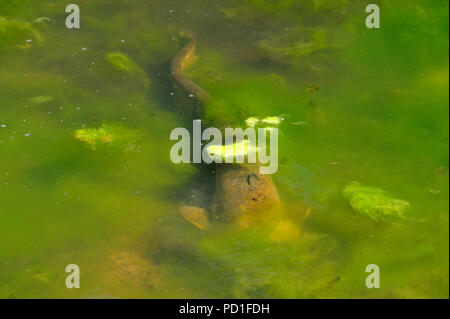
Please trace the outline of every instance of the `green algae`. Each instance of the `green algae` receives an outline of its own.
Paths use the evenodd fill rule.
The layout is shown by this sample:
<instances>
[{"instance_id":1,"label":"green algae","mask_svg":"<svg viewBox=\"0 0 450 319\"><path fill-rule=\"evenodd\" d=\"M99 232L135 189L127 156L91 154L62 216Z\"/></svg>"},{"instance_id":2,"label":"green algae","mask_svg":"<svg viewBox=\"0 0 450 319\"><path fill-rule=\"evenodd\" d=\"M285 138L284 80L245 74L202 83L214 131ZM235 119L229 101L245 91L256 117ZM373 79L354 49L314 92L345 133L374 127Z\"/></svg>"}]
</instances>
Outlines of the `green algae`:
<instances>
[{"instance_id":1,"label":"green algae","mask_svg":"<svg viewBox=\"0 0 450 319\"><path fill-rule=\"evenodd\" d=\"M343 190L343 196L348 199L353 209L365 216L376 221L386 221L405 218L405 213L411 204L407 201L394 198L386 191L378 187L366 186L357 182L352 182L345 186Z\"/></svg>"},{"instance_id":2,"label":"green algae","mask_svg":"<svg viewBox=\"0 0 450 319\"><path fill-rule=\"evenodd\" d=\"M91 147L94 151L98 147L108 145L122 150L126 152L130 152L136 150L136 144L139 139L140 134L137 130L130 129L120 124L103 124L101 127L97 128L80 129L75 131L74 135L75 139L85 143Z\"/></svg>"},{"instance_id":3,"label":"green algae","mask_svg":"<svg viewBox=\"0 0 450 319\"><path fill-rule=\"evenodd\" d=\"M135 72L142 72L127 56L122 53L118 52L114 53L110 53L106 55L106 57L107 61L111 63L117 70L130 74L135 74Z\"/></svg>"},{"instance_id":4,"label":"green algae","mask_svg":"<svg viewBox=\"0 0 450 319\"><path fill-rule=\"evenodd\" d=\"M225 15L230 19L236 20L255 28L259 29L258 36L253 38L253 42L248 44L251 48L247 58L249 62L255 64L264 63L268 61L300 70L308 69L308 72L321 73L328 69L322 66L330 62L326 53L324 52L341 48L352 41L355 32L349 27L348 22L358 15L357 10L363 5L359 2L355 4L346 0L334 1L272 1L258 1L249 0L237 2L230 2L230 6L224 10Z\"/></svg>"},{"instance_id":5,"label":"green algae","mask_svg":"<svg viewBox=\"0 0 450 319\"><path fill-rule=\"evenodd\" d=\"M259 150L257 146L251 145L247 139L245 139L240 142L231 144L223 145L212 145L208 146L205 150L209 157L213 158L217 162L236 161L236 158L239 157L249 156L249 154L256 154Z\"/></svg>"},{"instance_id":6,"label":"green algae","mask_svg":"<svg viewBox=\"0 0 450 319\"><path fill-rule=\"evenodd\" d=\"M342 15L349 6L349 0L339 0L331 2L324 0L319 0L307 2L300 2L293 0L269 1L271 0L245 0L243 1L231 1L230 4L235 4L223 10L227 17L232 18L247 20L263 16L268 19L291 17L299 17L301 18L309 16L316 17L316 15L321 15L333 13L335 15Z\"/></svg>"},{"instance_id":7,"label":"green algae","mask_svg":"<svg viewBox=\"0 0 450 319\"><path fill-rule=\"evenodd\" d=\"M267 53L270 58L277 61L282 61L288 59L293 59L318 52L329 48L329 41L327 33L322 29L319 28L311 30L307 30L293 31L287 30L281 36L273 37L259 41L258 45L263 51Z\"/></svg>"},{"instance_id":8,"label":"green algae","mask_svg":"<svg viewBox=\"0 0 450 319\"><path fill-rule=\"evenodd\" d=\"M143 70L128 57L124 54L120 52L115 52L113 53L109 53L106 55L106 59L114 68L116 70L120 72L131 76L141 78L146 88L149 88L150 83Z\"/></svg>"},{"instance_id":9,"label":"green algae","mask_svg":"<svg viewBox=\"0 0 450 319\"><path fill-rule=\"evenodd\" d=\"M333 239L323 234L301 232L299 240L293 240L286 242L277 242L270 239L274 229L273 225L261 225L256 229L247 229L243 231L222 231L202 239L199 244L199 256L212 261L229 280L229 298L268 298L275 295L281 298L297 298L320 297L329 284L336 276L333 262L323 262L333 255L338 248ZM309 280L310 276L315 276L320 272L322 279L313 282ZM301 289L305 286L309 286L308 290Z\"/></svg>"},{"instance_id":10,"label":"green algae","mask_svg":"<svg viewBox=\"0 0 450 319\"><path fill-rule=\"evenodd\" d=\"M303 118L307 118L307 99L297 92L298 88L281 75L273 72L256 72L244 65L240 65L226 57L218 55L217 51L208 50L204 52L200 49L198 55L207 54L208 60L197 65L187 71L192 79L211 94L212 98L203 105L205 120L211 124L218 123L219 128L228 125L232 127L246 127L246 119L250 118L267 119L269 123L274 114L290 114L293 110L297 113L304 113ZM233 73L228 70L235 70Z\"/></svg>"},{"instance_id":11,"label":"green algae","mask_svg":"<svg viewBox=\"0 0 450 319\"><path fill-rule=\"evenodd\" d=\"M162 63L169 63L172 58L179 50L183 43L183 38L180 33L180 28L175 25L168 25L162 30L157 24L153 24L144 30L146 31L136 33L134 36L134 40L131 46L137 52L136 59L141 63L152 66L153 65L159 65Z\"/></svg>"},{"instance_id":12,"label":"green algae","mask_svg":"<svg viewBox=\"0 0 450 319\"><path fill-rule=\"evenodd\" d=\"M49 95L39 95L41 96L36 96L29 99L29 102L33 104L43 104L54 100L54 97Z\"/></svg>"},{"instance_id":13,"label":"green algae","mask_svg":"<svg viewBox=\"0 0 450 319\"><path fill-rule=\"evenodd\" d=\"M31 25L31 23L20 20L6 18L0 16L0 49L28 49L32 47L33 40L36 44L41 44L44 40L43 36Z\"/></svg>"},{"instance_id":14,"label":"green algae","mask_svg":"<svg viewBox=\"0 0 450 319\"><path fill-rule=\"evenodd\" d=\"M162 3L99 0L83 4L83 29L70 33L55 22L45 27L51 34L43 45L16 57L4 55L4 38L0 38L0 57L6 61L0 71L0 123L8 126L0 129L0 194L2 209L0 296L76 298L94 296L196 298L264 297L349 298L448 298L448 3L427 1L418 4L405 1L383 3L382 31L364 29L364 1L325 1L217 1L206 10L200 1L184 2L172 0ZM179 30L194 29L198 38L198 63L189 70L193 78L217 100L206 106L207 118L216 123L223 119L234 127L246 127L245 118L281 115L285 118L279 152L280 168L274 179L284 203L295 204L306 201L313 209L298 238L289 243L271 242L270 227L241 232L230 228L206 238L178 216L179 195L196 172L196 165L175 165L167 158L171 148L167 133L191 119L186 109L174 113L168 62L184 44L177 35ZM414 210L429 222L407 225L373 223L371 217L361 218L342 195L342 186L350 180L364 180L369 185L382 185L398 197L414 201ZM157 262L169 279L161 288L139 287L129 283L115 285L99 279L109 266L108 254L124 247L142 247L142 255ZM110 143L97 142L96 151L83 141L73 142L75 128L100 129L99 123L120 123L129 129L145 133L134 152L124 152ZM8 0L0 9L10 20L33 21L42 15L58 22L65 5ZM146 72L152 84L147 92L140 77L115 68L104 56L111 52L120 52ZM64 266L78 260L83 270L83 290L66 290ZM365 265L375 262L382 268L382 289L365 289ZM264 53L257 64L239 58L251 45ZM319 106L328 120L323 126L313 125L312 104ZM180 238L174 245L155 245L157 240L147 238L167 226L159 241ZM314 31L324 31L328 47L314 46ZM32 107L29 97L52 96L56 99ZM224 8L248 6L227 19L221 14ZM282 58L276 46L288 51L299 56ZM307 84L321 86L318 92L306 92ZM50 283L37 280L43 273ZM296 209L289 209L295 222ZM389 218L398 219L395 210ZM7 47L15 48L16 39Z\"/></svg>"}]
</instances>

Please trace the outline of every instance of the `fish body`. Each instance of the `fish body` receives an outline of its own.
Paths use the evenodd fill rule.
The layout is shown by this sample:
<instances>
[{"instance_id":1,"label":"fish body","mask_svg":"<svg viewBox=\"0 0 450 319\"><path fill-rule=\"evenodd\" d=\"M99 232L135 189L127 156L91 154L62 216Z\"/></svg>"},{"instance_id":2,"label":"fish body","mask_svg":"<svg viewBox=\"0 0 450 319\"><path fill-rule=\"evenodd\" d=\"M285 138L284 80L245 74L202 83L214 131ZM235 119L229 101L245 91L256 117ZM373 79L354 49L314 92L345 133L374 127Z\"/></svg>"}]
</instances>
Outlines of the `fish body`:
<instances>
[{"instance_id":1,"label":"fish body","mask_svg":"<svg viewBox=\"0 0 450 319\"><path fill-rule=\"evenodd\" d=\"M171 72L177 84L181 86L183 90L201 102L206 102L210 97L209 93L191 80L185 75L185 69L189 66L196 62L197 59L195 55L196 47L196 38L194 34L190 32L184 32L185 36L190 40L178 53L173 59L171 65Z\"/></svg>"},{"instance_id":2,"label":"fish body","mask_svg":"<svg viewBox=\"0 0 450 319\"><path fill-rule=\"evenodd\" d=\"M217 167L217 172L215 190L211 210L213 218L221 220L237 222L240 226L247 227L255 222L264 220L272 215L280 203L279 195L270 175L264 174L260 174L258 165L223 164Z\"/></svg>"},{"instance_id":3,"label":"fish body","mask_svg":"<svg viewBox=\"0 0 450 319\"><path fill-rule=\"evenodd\" d=\"M216 176L214 193L212 197L212 202L209 208L209 213L198 209L194 206L182 206L179 211L185 218L199 228L204 230L209 227L209 221L217 220L234 221L238 222L241 226L247 226L258 220L270 215L280 203L279 195L270 175L264 175L260 174L258 165L254 164L216 164L215 168ZM184 74L187 67L196 61L195 55L196 43L196 39L194 34L190 32L185 32L189 41L173 59L171 65L171 71L175 81L188 95L194 97L201 104L205 103L211 98L209 93L191 80ZM196 111L197 114L202 114L202 109ZM208 223L203 216L207 214Z\"/></svg>"}]
</instances>

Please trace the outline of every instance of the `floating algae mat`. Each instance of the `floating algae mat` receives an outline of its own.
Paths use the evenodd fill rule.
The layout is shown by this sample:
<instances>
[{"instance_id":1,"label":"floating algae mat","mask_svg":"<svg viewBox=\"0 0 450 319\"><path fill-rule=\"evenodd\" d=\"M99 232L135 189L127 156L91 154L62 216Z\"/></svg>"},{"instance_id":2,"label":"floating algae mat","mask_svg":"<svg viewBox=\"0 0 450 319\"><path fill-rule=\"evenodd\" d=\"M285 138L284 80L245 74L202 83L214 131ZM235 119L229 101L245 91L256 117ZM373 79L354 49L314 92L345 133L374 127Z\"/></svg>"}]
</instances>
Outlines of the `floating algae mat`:
<instances>
[{"instance_id":1,"label":"floating algae mat","mask_svg":"<svg viewBox=\"0 0 450 319\"><path fill-rule=\"evenodd\" d=\"M367 0L253 0L181 1L109 0L79 1L80 28L66 28L66 3L60 1L0 0L0 270L0 298L365 298L449 298L449 120L448 1L422 0L380 1L380 28L366 28ZM202 127L278 130L277 172L263 177L254 167L242 165L223 168L213 164L193 163L194 149L188 164L171 162L172 130L184 127L195 142L194 119L201 119ZM215 145L200 141L211 157L223 160L269 151L272 134L267 134L266 150L250 144L248 138ZM366 288L366 266L376 264L379 270L380 288ZM66 280L75 265L80 269L80 288L66 288ZM276 198L276 205L265 207Z\"/></svg>"}]
</instances>

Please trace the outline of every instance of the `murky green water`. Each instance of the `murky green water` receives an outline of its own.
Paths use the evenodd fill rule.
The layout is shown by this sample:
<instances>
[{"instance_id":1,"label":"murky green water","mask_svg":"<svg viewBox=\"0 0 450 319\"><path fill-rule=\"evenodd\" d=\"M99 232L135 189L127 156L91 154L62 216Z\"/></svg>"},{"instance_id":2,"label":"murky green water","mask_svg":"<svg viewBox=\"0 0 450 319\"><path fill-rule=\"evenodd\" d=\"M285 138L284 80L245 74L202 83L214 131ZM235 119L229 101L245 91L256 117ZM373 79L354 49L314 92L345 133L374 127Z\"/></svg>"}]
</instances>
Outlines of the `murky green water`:
<instances>
[{"instance_id":1,"label":"murky green water","mask_svg":"<svg viewBox=\"0 0 450 319\"><path fill-rule=\"evenodd\" d=\"M364 26L366 1L280 1L78 0L81 11L81 29L72 31L65 27L65 4L52 1L0 0L0 298L116 298L226 298L448 298L449 242L448 1L377 1L381 9L381 29L368 29ZM169 160L170 131L191 121L190 113L179 108L184 104L172 85L169 62L185 42L179 34L181 30L194 30L198 39L198 63L188 71L193 79L221 101L221 105L205 105L207 118L226 118L242 125L248 116L282 115L284 119L280 127L279 170L273 177L283 203L280 213L290 224L280 227L278 221L242 230L227 224L206 234L183 219L177 210L191 181L201 173L197 165L175 165ZM383 189L396 198L408 202L407 218L398 222L376 222L370 215L358 213L343 195L343 189L352 181ZM103 134L96 145L84 143L74 132L99 127L104 124L112 130ZM65 266L76 263L81 269L81 289L67 289ZM367 264L379 265L381 289L368 289L365 285ZM119 51L131 60L132 73L117 70L111 62ZM304 219L304 206L310 206L312 212Z\"/></svg>"}]
</instances>

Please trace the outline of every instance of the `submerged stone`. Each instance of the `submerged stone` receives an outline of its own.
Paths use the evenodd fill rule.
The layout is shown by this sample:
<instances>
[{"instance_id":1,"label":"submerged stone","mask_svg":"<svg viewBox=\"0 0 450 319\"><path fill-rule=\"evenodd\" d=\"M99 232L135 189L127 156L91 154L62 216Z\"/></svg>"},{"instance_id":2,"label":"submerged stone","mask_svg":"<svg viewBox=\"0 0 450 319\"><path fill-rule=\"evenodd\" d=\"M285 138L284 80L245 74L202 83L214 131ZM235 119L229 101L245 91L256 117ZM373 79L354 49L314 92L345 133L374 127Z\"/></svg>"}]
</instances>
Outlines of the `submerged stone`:
<instances>
[{"instance_id":1,"label":"submerged stone","mask_svg":"<svg viewBox=\"0 0 450 319\"><path fill-rule=\"evenodd\" d=\"M353 209L365 216L376 221L392 221L399 218L405 218L404 213L411 204L407 201L394 198L386 191L377 187L367 186L357 182L351 182L344 187L343 196L348 199Z\"/></svg>"}]
</instances>

